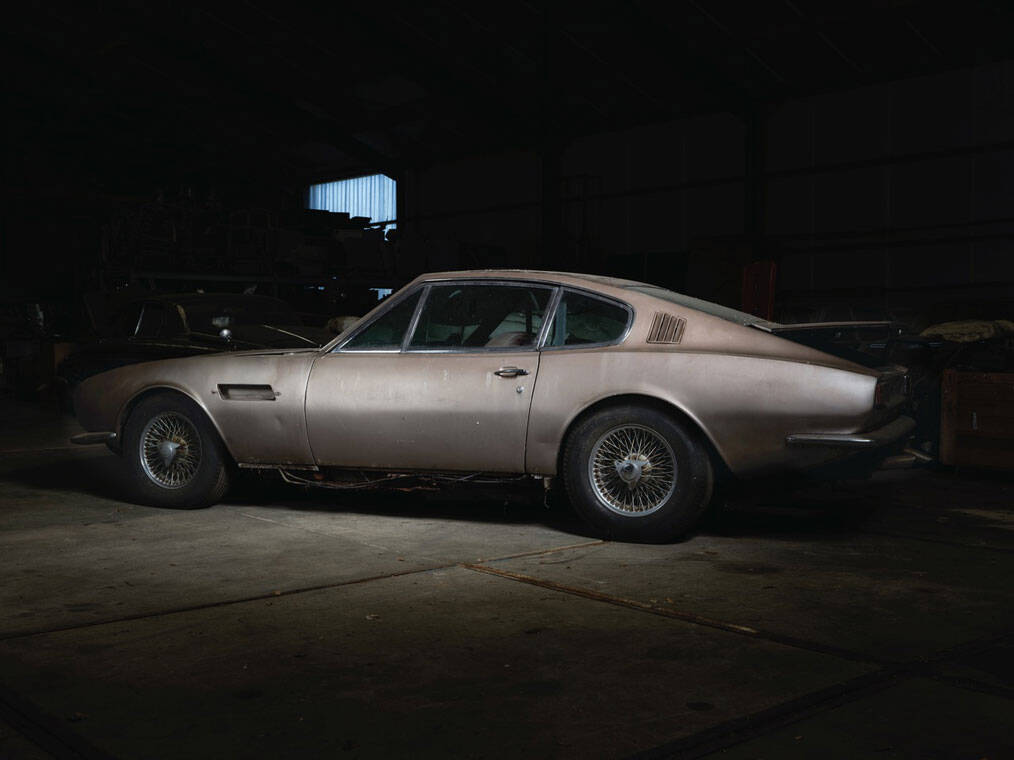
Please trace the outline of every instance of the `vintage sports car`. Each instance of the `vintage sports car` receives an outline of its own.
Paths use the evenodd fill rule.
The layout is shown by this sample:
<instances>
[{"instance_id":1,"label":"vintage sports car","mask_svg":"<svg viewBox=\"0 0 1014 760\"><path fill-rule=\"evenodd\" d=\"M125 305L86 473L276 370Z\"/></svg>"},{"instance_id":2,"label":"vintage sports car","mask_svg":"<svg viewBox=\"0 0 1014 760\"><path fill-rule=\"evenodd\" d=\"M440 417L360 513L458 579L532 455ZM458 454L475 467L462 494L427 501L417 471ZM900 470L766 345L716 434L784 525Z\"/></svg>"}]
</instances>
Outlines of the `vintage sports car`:
<instances>
[{"instance_id":1,"label":"vintage sports car","mask_svg":"<svg viewBox=\"0 0 1014 760\"><path fill-rule=\"evenodd\" d=\"M138 499L161 507L190 508L211 505L225 495L233 467L274 469L290 483L360 488L423 473L438 479L561 477L573 506L600 533L625 540L666 541L687 532L706 511L718 472L740 477L818 466L862 452L881 452L904 439L914 425L902 412L907 383L903 368L875 369L778 336L783 326L652 285L594 276L533 271L464 271L419 276L323 348L239 352L159 361L110 370L81 383L74 406L87 432L74 442L104 442L121 454Z\"/></svg>"}]
</instances>

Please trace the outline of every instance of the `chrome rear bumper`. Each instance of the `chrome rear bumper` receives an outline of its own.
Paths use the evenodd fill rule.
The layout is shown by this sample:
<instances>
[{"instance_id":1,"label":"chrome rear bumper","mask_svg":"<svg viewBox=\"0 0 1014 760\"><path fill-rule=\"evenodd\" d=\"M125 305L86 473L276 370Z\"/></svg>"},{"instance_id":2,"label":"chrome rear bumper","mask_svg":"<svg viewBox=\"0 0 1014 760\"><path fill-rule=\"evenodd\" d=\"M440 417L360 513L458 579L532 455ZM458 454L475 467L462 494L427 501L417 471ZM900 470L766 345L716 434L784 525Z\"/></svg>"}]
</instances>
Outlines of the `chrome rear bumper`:
<instances>
[{"instance_id":1,"label":"chrome rear bumper","mask_svg":"<svg viewBox=\"0 0 1014 760\"><path fill-rule=\"evenodd\" d=\"M107 443L114 441L118 435L114 432L104 431L106 432L90 432L78 434L71 437L70 442L74 444L85 445Z\"/></svg>"},{"instance_id":2,"label":"chrome rear bumper","mask_svg":"<svg viewBox=\"0 0 1014 760\"><path fill-rule=\"evenodd\" d=\"M913 431L916 425L912 417L900 416L879 429L858 433L817 433L791 434L786 437L786 445L791 446L813 446L849 449L875 449L895 443L903 439Z\"/></svg>"}]
</instances>

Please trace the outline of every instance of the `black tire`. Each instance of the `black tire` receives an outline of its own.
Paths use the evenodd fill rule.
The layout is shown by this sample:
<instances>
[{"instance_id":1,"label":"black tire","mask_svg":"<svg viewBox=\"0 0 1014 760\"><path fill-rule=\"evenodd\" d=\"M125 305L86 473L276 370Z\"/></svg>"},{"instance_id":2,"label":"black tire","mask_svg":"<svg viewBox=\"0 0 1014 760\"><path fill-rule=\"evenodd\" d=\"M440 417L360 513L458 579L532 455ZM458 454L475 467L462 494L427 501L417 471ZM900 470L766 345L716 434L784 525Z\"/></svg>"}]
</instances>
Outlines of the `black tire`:
<instances>
[{"instance_id":1,"label":"black tire","mask_svg":"<svg viewBox=\"0 0 1014 760\"><path fill-rule=\"evenodd\" d=\"M139 502L153 506L177 509L193 509L211 506L222 499L230 485L230 463L225 449L217 433L203 412L192 400L178 393L166 392L144 398L132 411L124 427L122 452L130 491ZM158 448L150 443L160 439L176 446L168 456L174 457L172 465L158 454ZM142 439L150 429L150 433L147 459L142 452ZM169 425L170 435L160 431L159 424Z\"/></svg>"},{"instance_id":2,"label":"black tire","mask_svg":"<svg viewBox=\"0 0 1014 760\"><path fill-rule=\"evenodd\" d=\"M581 419L568 435L562 461L564 480L569 498L577 513L604 537L627 541L659 543L671 541L685 534L699 522L711 500L714 483L713 468L708 450L697 432L660 410L645 405L626 404L604 408ZM635 455L630 446L651 456Z\"/></svg>"}]
</instances>

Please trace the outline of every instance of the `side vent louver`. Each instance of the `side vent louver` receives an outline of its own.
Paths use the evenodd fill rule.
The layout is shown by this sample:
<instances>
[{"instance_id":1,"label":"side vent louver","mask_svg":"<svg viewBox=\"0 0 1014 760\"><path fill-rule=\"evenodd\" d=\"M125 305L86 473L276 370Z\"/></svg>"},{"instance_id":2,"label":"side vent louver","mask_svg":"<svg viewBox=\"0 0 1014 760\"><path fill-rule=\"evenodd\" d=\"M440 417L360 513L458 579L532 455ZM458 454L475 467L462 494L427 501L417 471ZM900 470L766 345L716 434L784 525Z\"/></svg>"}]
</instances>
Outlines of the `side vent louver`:
<instances>
[{"instance_id":1,"label":"side vent louver","mask_svg":"<svg viewBox=\"0 0 1014 760\"><path fill-rule=\"evenodd\" d=\"M270 385L240 384L218 384L218 390L221 398L225 400L267 400L274 401L278 393L276 393Z\"/></svg>"},{"instance_id":2,"label":"side vent louver","mask_svg":"<svg viewBox=\"0 0 1014 760\"><path fill-rule=\"evenodd\" d=\"M664 344L677 344L681 341L685 326L685 319L663 312L656 312L647 339L647 343Z\"/></svg>"}]
</instances>

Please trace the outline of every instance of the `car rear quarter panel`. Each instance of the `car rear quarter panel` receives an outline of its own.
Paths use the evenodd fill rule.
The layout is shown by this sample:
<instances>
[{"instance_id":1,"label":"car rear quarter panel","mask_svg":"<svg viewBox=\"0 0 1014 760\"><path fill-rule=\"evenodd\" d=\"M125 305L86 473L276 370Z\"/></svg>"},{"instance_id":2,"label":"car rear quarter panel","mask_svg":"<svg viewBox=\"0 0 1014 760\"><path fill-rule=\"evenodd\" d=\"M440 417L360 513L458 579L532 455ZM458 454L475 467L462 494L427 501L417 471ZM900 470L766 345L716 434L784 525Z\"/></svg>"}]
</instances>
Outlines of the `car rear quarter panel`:
<instances>
[{"instance_id":1,"label":"car rear quarter panel","mask_svg":"<svg viewBox=\"0 0 1014 760\"><path fill-rule=\"evenodd\" d=\"M122 436L123 428L132 405L141 395L151 391L168 390L179 392L189 397L201 407L215 426L236 462L251 464L312 464L313 460L307 441L304 408L306 381L316 352L243 353L168 360L129 366L97 375L82 383L76 396L75 407L80 421L87 431L110 430ZM274 395L274 400L240 400L223 398L218 385L269 385Z\"/></svg>"},{"instance_id":2,"label":"car rear quarter panel","mask_svg":"<svg viewBox=\"0 0 1014 760\"><path fill-rule=\"evenodd\" d=\"M870 413L876 376L780 358L685 350L637 350L619 346L613 349L546 351L542 358L530 416L527 456L528 471L541 474L556 474L559 452L571 423L585 410L602 400L627 395L649 396L678 409L703 431L732 472L741 475L788 467L804 467L819 463L828 452L788 452L785 442L786 435L797 432L853 432L862 428Z\"/></svg>"},{"instance_id":3,"label":"car rear quarter panel","mask_svg":"<svg viewBox=\"0 0 1014 760\"><path fill-rule=\"evenodd\" d=\"M877 372L763 331L628 289L601 287L598 291L628 303L634 310L634 321L624 341L617 346L592 349L552 349L543 351L530 417L526 456L527 470L539 474L555 474L567 431L580 414L599 402L623 396L644 396L676 408L701 430L733 473L752 474L787 468L806 468L834 457L831 451L787 449L785 437L794 432L825 432L848 433L864 429L871 416ZM660 345L647 343L654 315L661 312L686 320L679 344Z\"/></svg>"}]
</instances>

